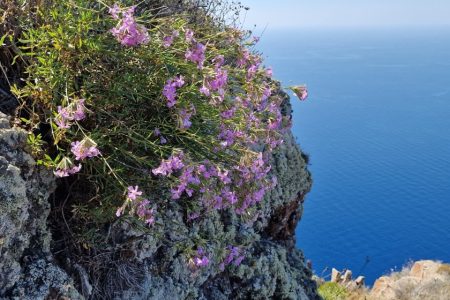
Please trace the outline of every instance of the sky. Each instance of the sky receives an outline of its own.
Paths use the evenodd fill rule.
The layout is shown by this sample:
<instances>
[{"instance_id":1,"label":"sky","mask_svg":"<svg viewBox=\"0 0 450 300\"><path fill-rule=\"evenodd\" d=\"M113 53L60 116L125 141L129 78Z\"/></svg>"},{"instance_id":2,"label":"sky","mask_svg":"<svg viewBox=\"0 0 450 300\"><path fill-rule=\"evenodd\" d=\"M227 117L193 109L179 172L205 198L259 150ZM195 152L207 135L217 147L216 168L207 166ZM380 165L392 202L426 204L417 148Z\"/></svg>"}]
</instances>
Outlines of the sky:
<instances>
[{"instance_id":1,"label":"sky","mask_svg":"<svg viewBox=\"0 0 450 300\"><path fill-rule=\"evenodd\" d=\"M246 6L251 7L245 17L245 27L250 28L256 24L258 28L283 28L360 27L409 27L450 26L450 0L277 0L239 0Z\"/></svg>"}]
</instances>

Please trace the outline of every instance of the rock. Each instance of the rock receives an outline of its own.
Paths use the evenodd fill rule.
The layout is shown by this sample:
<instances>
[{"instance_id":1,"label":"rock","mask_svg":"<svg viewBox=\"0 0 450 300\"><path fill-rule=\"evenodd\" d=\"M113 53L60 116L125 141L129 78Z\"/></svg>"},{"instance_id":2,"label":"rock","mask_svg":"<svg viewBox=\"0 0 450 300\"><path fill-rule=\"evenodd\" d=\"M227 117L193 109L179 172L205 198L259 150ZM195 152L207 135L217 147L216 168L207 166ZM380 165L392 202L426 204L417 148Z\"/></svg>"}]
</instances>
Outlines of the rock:
<instances>
[{"instance_id":1,"label":"rock","mask_svg":"<svg viewBox=\"0 0 450 300\"><path fill-rule=\"evenodd\" d=\"M421 260L423 261L419 261L415 262L410 271L410 276L415 277L421 279L429 279L439 275L438 274L437 271L441 265L440 263L434 261L428 260Z\"/></svg>"},{"instance_id":2,"label":"rock","mask_svg":"<svg viewBox=\"0 0 450 300\"><path fill-rule=\"evenodd\" d=\"M364 285L365 281L365 277L363 276L358 276L355 281L356 285L359 287L365 286Z\"/></svg>"},{"instance_id":3,"label":"rock","mask_svg":"<svg viewBox=\"0 0 450 300\"><path fill-rule=\"evenodd\" d=\"M388 300L405 299L412 300L427 299L448 300L450 293L450 273L443 272L439 271L447 265L441 263L429 260L415 262L411 268L404 268L401 272L393 273L389 276L380 277L375 283L369 294L369 299L384 299Z\"/></svg>"},{"instance_id":4,"label":"rock","mask_svg":"<svg viewBox=\"0 0 450 300\"><path fill-rule=\"evenodd\" d=\"M393 299L397 296L395 292L391 287L393 282L392 279L386 276L382 276L376 280L370 294L373 297L378 297L381 299Z\"/></svg>"},{"instance_id":5,"label":"rock","mask_svg":"<svg viewBox=\"0 0 450 300\"><path fill-rule=\"evenodd\" d=\"M333 268L332 269L331 278L331 282L338 283L341 281L341 271L340 273L337 269Z\"/></svg>"},{"instance_id":6,"label":"rock","mask_svg":"<svg viewBox=\"0 0 450 300\"><path fill-rule=\"evenodd\" d=\"M12 113L18 105L19 104L16 98L14 97L9 93L2 89L2 79L4 78L0 78L0 113ZM0 129L2 125L0 122Z\"/></svg>"},{"instance_id":7,"label":"rock","mask_svg":"<svg viewBox=\"0 0 450 300\"><path fill-rule=\"evenodd\" d=\"M0 112L0 244L0 297L9 297L15 299L44 299L54 291L58 291L62 295L67 294L76 299L77 294L73 287L73 283L69 276L61 269L53 264L50 249L50 243L51 237L46 224L47 219L50 209L48 198L55 188L53 177L48 171L37 167L31 156L25 152L27 133L20 129L10 127L8 117Z\"/></svg>"},{"instance_id":8,"label":"rock","mask_svg":"<svg viewBox=\"0 0 450 300\"><path fill-rule=\"evenodd\" d=\"M348 283L352 281L352 271L350 270L346 270L342 277L342 283Z\"/></svg>"}]
</instances>

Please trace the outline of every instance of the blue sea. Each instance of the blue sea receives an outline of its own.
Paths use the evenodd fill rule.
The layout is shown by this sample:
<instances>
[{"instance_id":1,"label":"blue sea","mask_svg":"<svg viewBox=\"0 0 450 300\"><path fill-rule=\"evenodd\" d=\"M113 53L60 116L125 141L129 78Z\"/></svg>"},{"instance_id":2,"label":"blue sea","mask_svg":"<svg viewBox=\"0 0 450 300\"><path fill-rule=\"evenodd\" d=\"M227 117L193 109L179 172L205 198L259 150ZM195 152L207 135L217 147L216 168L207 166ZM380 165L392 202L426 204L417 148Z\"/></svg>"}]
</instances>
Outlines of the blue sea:
<instances>
[{"instance_id":1,"label":"blue sea","mask_svg":"<svg viewBox=\"0 0 450 300\"><path fill-rule=\"evenodd\" d=\"M310 97L303 103L292 97L294 113L293 131L303 151L310 155L310 168L314 181L312 191L307 195L304 214L297 230L297 244L311 261L317 275L328 276L332 267L352 269L354 275L363 274L370 285L377 277L399 269L411 260L432 259L450 262L450 29L411 29L386 30L266 30L258 47L264 54L267 64L273 67L275 76L285 86L307 83Z\"/></svg>"}]
</instances>

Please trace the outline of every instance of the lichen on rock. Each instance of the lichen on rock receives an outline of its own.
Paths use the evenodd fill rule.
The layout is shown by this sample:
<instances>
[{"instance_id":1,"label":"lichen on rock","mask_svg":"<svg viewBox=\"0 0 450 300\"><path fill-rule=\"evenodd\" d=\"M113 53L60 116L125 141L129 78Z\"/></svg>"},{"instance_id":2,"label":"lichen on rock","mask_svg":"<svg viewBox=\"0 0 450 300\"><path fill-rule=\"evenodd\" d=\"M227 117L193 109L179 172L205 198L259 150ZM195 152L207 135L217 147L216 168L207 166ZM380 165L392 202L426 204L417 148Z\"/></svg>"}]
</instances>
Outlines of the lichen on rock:
<instances>
[{"instance_id":1,"label":"lichen on rock","mask_svg":"<svg viewBox=\"0 0 450 300\"><path fill-rule=\"evenodd\" d=\"M47 227L47 219L50 209L49 196L55 188L55 184L52 174L47 170L37 167L34 160L25 150L27 132L21 129L10 127L8 117L0 112L0 249L0 296L22 299L45 299L51 290L57 291L64 294L74 289L72 281L67 274L53 263L50 248L51 236Z\"/></svg>"}]
</instances>

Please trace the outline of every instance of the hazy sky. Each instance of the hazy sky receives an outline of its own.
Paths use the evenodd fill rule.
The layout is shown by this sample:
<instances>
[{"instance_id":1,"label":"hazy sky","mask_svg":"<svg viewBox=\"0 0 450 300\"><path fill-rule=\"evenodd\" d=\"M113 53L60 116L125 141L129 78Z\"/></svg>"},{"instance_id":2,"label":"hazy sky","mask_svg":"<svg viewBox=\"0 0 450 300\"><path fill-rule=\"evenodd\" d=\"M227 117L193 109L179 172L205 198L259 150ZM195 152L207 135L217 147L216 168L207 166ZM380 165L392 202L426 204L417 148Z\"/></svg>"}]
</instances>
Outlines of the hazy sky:
<instances>
[{"instance_id":1,"label":"hazy sky","mask_svg":"<svg viewBox=\"0 0 450 300\"><path fill-rule=\"evenodd\" d=\"M242 4L251 7L246 16L246 27L256 24L258 28L269 26L269 28L304 27L366 27L419 26L450 26L450 0L277 0L241 0Z\"/></svg>"}]
</instances>

